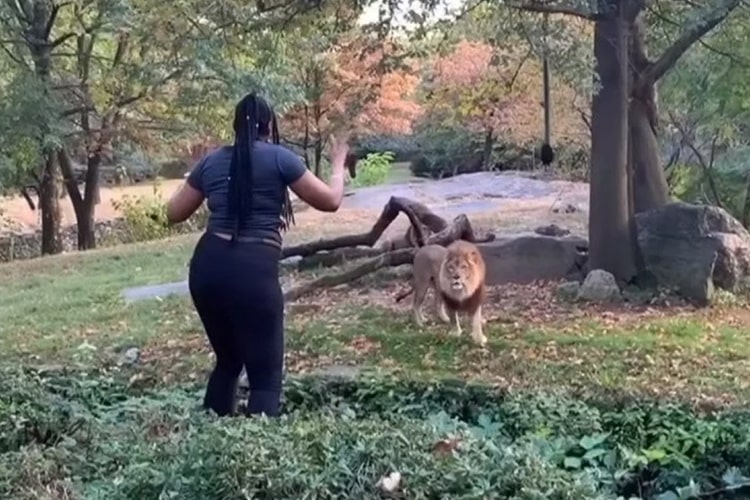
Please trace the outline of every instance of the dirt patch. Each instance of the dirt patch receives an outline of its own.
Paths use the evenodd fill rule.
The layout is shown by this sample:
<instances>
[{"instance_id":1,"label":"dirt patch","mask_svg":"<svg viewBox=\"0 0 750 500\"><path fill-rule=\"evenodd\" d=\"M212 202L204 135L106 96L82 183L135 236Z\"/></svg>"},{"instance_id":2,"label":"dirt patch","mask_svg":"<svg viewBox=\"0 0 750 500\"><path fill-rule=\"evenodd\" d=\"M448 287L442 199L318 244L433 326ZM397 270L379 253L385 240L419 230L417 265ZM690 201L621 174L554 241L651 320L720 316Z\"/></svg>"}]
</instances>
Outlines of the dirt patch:
<instances>
[{"instance_id":1,"label":"dirt patch","mask_svg":"<svg viewBox=\"0 0 750 500\"><path fill-rule=\"evenodd\" d=\"M166 199L173 194L182 183L179 179L161 180L156 186L152 183L143 183L131 186L115 187L102 187L100 194L100 203L95 209L95 220L110 220L121 215L113 206L112 202L121 200L126 196L136 197L143 196L153 196L155 187L158 187L159 194ZM23 197L19 196L13 197L0 197L0 230L2 226L2 219L6 219L21 230L30 231L40 229L39 212L31 210ZM75 213L70 199L66 198L60 201L63 226L71 225L76 223Z\"/></svg>"},{"instance_id":2,"label":"dirt patch","mask_svg":"<svg viewBox=\"0 0 750 500\"><path fill-rule=\"evenodd\" d=\"M341 209L335 214L323 213L313 210L298 210L297 225L289 234L293 239L300 230L315 228L314 234L321 237L369 229L390 197L395 196L410 197L427 204L437 214L449 219L461 213L469 214L473 222L475 218L494 221L501 228L527 229L550 222L565 222L574 229L584 230L588 199L588 184L560 181L548 181L531 178L525 174L509 172L498 173L482 172L435 181L422 181L354 189L345 197ZM144 184L124 187L104 187L101 191L101 202L96 208L95 216L97 220L108 220L122 215L113 207L112 202L121 200L126 196L154 196L154 184ZM0 213L15 226L23 230L39 229L39 213L30 210L25 200L18 196L9 198L0 198ZM180 186L182 180L165 180L158 183L158 191L165 200ZM63 225L75 224L75 214L68 198L61 201ZM406 217L399 217L395 228L390 228L388 234L406 228ZM574 206L572 213L565 213L560 207Z\"/></svg>"}]
</instances>

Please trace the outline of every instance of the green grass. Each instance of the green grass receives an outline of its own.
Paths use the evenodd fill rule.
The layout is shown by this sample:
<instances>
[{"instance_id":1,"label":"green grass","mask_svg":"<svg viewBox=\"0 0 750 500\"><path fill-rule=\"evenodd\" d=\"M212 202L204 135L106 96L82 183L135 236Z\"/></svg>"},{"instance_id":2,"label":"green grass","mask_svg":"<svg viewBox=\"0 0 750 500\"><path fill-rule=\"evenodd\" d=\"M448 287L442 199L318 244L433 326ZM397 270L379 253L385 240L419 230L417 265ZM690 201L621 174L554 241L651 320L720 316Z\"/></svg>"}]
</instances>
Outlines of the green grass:
<instances>
[{"instance_id":1,"label":"green grass","mask_svg":"<svg viewBox=\"0 0 750 500\"><path fill-rule=\"evenodd\" d=\"M707 491L719 486L722 475L736 465L749 475L747 437L745 416L719 422L645 401L652 396L675 398L694 403L745 403L749 392L750 318L739 303L702 311L669 310L647 317L628 311L569 304L552 306L536 296L523 298L517 289L488 305L501 308L487 322L488 349L474 347L467 332L460 338L447 336L448 325L432 321L424 329L414 326L407 304L394 308L392 273L368 277L355 288L326 291L306 298L288 314L285 407L291 414L274 423L261 420L213 420L197 410L213 357L189 297L175 297L126 304L120 296L122 288L184 279L196 235L167 240L0 265L0 381L0 447L0 492L4 498L161 498L166 490L182 498L241 498L251 487L274 498L333 497L331 492L352 492L352 484L359 484L360 498L377 498L372 486L390 467L400 467L407 487L429 492L418 498L436 498L464 488L468 499L478 491L497 492L499 481L513 482L522 468L529 488L541 488L536 498L589 498L576 491L577 470L564 462L583 453L577 443L607 433L606 449L617 457L616 471L627 471L634 489L620 484L619 491L668 491L698 477ZM304 382L295 375L335 365L352 365L397 378L363 376L354 381ZM462 420L477 434L446 460L432 451L436 442L455 436L455 419ZM513 390L495 392L455 385L454 378L500 385ZM604 478L596 487L607 489L608 466L601 460L581 465ZM504 461L520 453L505 473L487 459L489 449ZM136 364L123 363L123 352L136 346L142 355ZM643 468L631 459L649 454L666 456ZM41 380L11 368L45 366ZM555 477L563 496L549 496L548 482ZM614 408L589 405L597 397L615 402ZM626 395L638 397L626 406L619 406ZM248 438L258 453L247 453ZM529 443L542 438L538 450ZM465 471L473 471L470 486Z\"/></svg>"},{"instance_id":2,"label":"green grass","mask_svg":"<svg viewBox=\"0 0 750 500\"><path fill-rule=\"evenodd\" d=\"M665 395L687 399L745 400L749 393L750 368L744 360L750 357L749 324L732 309L632 320L613 323L601 315L588 314L579 319L552 319L546 323L515 321L490 321L485 328L490 341L486 351L472 345L467 331L461 339L447 336L447 325L431 323L423 329L416 328L406 307L395 310L382 301L370 303L368 297L343 290L326 294L330 305L290 313L287 319L288 371L294 373L336 364L353 364L417 376L471 378L515 386L536 387L562 386L586 391L607 390ZM199 321L189 297L172 297L126 304L119 295L127 287L184 279L196 235L155 242L1 265L3 284L0 288L0 361L12 364L52 364L113 371L162 383L203 380L213 361ZM140 348L143 360L135 367L118 367L123 351L134 346ZM367 279L365 285L376 293L389 282Z\"/></svg>"},{"instance_id":3,"label":"green grass","mask_svg":"<svg viewBox=\"0 0 750 500\"><path fill-rule=\"evenodd\" d=\"M394 162L387 178L386 184L401 184L411 182L422 182L424 179L413 176L409 167L410 163L408 162Z\"/></svg>"}]
</instances>

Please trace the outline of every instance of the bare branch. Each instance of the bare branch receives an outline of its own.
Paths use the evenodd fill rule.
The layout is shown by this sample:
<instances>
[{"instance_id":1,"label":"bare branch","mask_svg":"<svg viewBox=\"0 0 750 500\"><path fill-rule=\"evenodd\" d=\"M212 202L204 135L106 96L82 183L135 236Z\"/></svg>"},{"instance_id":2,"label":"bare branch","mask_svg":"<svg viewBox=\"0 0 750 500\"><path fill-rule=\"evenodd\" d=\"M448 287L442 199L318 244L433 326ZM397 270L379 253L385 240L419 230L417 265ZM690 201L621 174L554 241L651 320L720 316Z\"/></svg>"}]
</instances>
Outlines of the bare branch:
<instances>
[{"instance_id":1,"label":"bare branch","mask_svg":"<svg viewBox=\"0 0 750 500\"><path fill-rule=\"evenodd\" d=\"M588 20L595 20L597 16L596 12L570 5L562 5L558 3L548 2L544 2L537 0L530 0L527 2L509 2L506 6L515 9L528 12L552 14L559 14L568 15Z\"/></svg>"},{"instance_id":2,"label":"bare branch","mask_svg":"<svg viewBox=\"0 0 750 500\"><path fill-rule=\"evenodd\" d=\"M21 58L12 53L6 46L0 44L0 48L5 52L8 57L16 63L28 69L30 69L29 65Z\"/></svg>"},{"instance_id":3,"label":"bare branch","mask_svg":"<svg viewBox=\"0 0 750 500\"><path fill-rule=\"evenodd\" d=\"M719 5L701 19L701 21L685 31L657 60L646 68L642 75L643 82L647 84L652 84L659 80L679 59L688 49L702 37L723 21L731 12L741 4L741 0L725 0Z\"/></svg>"},{"instance_id":4,"label":"bare branch","mask_svg":"<svg viewBox=\"0 0 750 500\"><path fill-rule=\"evenodd\" d=\"M76 36L76 34L74 33L68 33L59 37L55 40L50 43L50 47L54 49L55 48L61 45L67 41L68 40Z\"/></svg>"},{"instance_id":5,"label":"bare branch","mask_svg":"<svg viewBox=\"0 0 750 500\"><path fill-rule=\"evenodd\" d=\"M700 38L697 42L703 47L708 50L726 58L738 65L746 68L750 68L750 61L739 57L725 50L720 49ZM656 9L654 5L653 5L648 8L649 13L665 23L674 27L682 26L678 22L668 17L660 10Z\"/></svg>"},{"instance_id":6,"label":"bare branch","mask_svg":"<svg viewBox=\"0 0 750 500\"><path fill-rule=\"evenodd\" d=\"M713 175L713 166L716 143L718 139L715 133L712 139L711 144L710 160L707 162L697 146L696 148L693 140L689 138L687 133L678 120L674 116L670 111L669 116L673 124L678 130L682 136L683 141L694 154L697 159L700 166L703 171L716 204L718 207L723 208L723 204Z\"/></svg>"}]
</instances>

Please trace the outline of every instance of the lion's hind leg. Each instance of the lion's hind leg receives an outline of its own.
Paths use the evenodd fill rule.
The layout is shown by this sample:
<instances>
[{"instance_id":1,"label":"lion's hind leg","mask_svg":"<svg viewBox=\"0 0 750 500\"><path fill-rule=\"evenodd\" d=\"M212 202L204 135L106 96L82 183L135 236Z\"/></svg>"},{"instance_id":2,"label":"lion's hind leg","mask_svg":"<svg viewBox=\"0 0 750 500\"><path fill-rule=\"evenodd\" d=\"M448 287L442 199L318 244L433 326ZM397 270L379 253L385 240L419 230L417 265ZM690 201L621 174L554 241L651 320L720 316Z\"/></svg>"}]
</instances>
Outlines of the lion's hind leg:
<instances>
[{"instance_id":1,"label":"lion's hind leg","mask_svg":"<svg viewBox=\"0 0 750 500\"><path fill-rule=\"evenodd\" d=\"M439 290L437 285L433 281L433 289L435 305L437 315L442 322L446 323L450 323L450 318L448 314L446 309L446 305Z\"/></svg>"},{"instance_id":2,"label":"lion's hind leg","mask_svg":"<svg viewBox=\"0 0 750 500\"><path fill-rule=\"evenodd\" d=\"M428 287L423 285L418 284L415 280L414 287L414 295L412 307L413 311L414 320L417 325L421 327L424 323L424 318L422 314L422 306L426 297L428 291Z\"/></svg>"}]
</instances>

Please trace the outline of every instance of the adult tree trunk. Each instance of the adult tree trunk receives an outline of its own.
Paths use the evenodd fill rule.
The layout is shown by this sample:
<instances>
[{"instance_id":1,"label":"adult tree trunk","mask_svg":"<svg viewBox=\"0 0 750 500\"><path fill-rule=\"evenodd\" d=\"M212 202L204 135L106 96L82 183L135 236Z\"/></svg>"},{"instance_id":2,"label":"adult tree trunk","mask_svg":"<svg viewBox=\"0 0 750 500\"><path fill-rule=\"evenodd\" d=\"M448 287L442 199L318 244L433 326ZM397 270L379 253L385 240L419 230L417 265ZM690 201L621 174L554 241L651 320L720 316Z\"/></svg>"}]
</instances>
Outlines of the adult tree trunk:
<instances>
[{"instance_id":1,"label":"adult tree trunk","mask_svg":"<svg viewBox=\"0 0 750 500\"><path fill-rule=\"evenodd\" d=\"M303 150L303 156L305 165L309 171L310 168L309 153L310 137L309 114L309 107L305 103L304 108L305 123L304 127Z\"/></svg>"},{"instance_id":2,"label":"adult tree trunk","mask_svg":"<svg viewBox=\"0 0 750 500\"><path fill-rule=\"evenodd\" d=\"M314 149L314 172L316 176L321 177L321 165L322 159L323 139L319 134L315 142Z\"/></svg>"},{"instance_id":3,"label":"adult tree trunk","mask_svg":"<svg viewBox=\"0 0 750 500\"><path fill-rule=\"evenodd\" d=\"M640 15L631 25L629 50L630 64L630 87L629 128L632 166L633 212L638 213L665 206L669 201L669 191L666 176L661 163L657 138L658 117L655 82L643 77L651 63L646 56L643 21Z\"/></svg>"},{"instance_id":4,"label":"adult tree trunk","mask_svg":"<svg viewBox=\"0 0 750 500\"><path fill-rule=\"evenodd\" d=\"M51 153L46 156L44 168L42 170L41 182L39 192L39 204L41 213L42 225L42 230L41 253L44 255L61 253L63 249L62 241L60 232L61 222L59 201L60 199L60 191L59 172L54 154Z\"/></svg>"},{"instance_id":5,"label":"adult tree trunk","mask_svg":"<svg viewBox=\"0 0 750 500\"><path fill-rule=\"evenodd\" d=\"M594 44L597 71L601 87L592 100L592 149L591 154L589 228L590 238L590 268L610 271L620 282L628 282L636 275L635 248L630 229L628 194L627 153L628 145L628 42L627 31L618 0L605 0L599 3L604 5L608 12L595 23Z\"/></svg>"},{"instance_id":6,"label":"adult tree trunk","mask_svg":"<svg viewBox=\"0 0 750 500\"><path fill-rule=\"evenodd\" d=\"M99 173L101 161L101 154L97 152L90 155L87 161L87 170L85 180L84 196L80 203L80 211L76 209L78 224L78 249L83 250L94 249L96 246L95 225L95 207L98 201Z\"/></svg>"},{"instance_id":7,"label":"adult tree trunk","mask_svg":"<svg viewBox=\"0 0 750 500\"><path fill-rule=\"evenodd\" d=\"M494 131L492 127L488 127L485 133L485 138L483 152L483 170L487 171L491 170L492 165L491 164L494 141Z\"/></svg>"},{"instance_id":8,"label":"adult tree trunk","mask_svg":"<svg viewBox=\"0 0 750 500\"><path fill-rule=\"evenodd\" d=\"M39 203L42 221L42 254L53 254L62 252L61 227L59 176L55 154L46 150L40 137L39 147L45 162L42 172L39 190ZM52 23L57 12L53 10L51 2L36 2L29 8L23 10L28 24L28 32L23 35L32 56L36 76L42 84L44 93L49 97L49 90L52 59L52 45L49 40ZM47 122L41 124L42 135L48 135L50 127Z\"/></svg>"},{"instance_id":9,"label":"adult tree trunk","mask_svg":"<svg viewBox=\"0 0 750 500\"><path fill-rule=\"evenodd\" d=\"M83 196L74 177L71 158L66 150L62 149L58 155L67 190L75 211L78 225L77 236L78 250L84 250L96 248L94 211L97 199L96 191L98 186L101 157L100 153L91 154L88 159Z\"/></svg>"}]
</instances>

